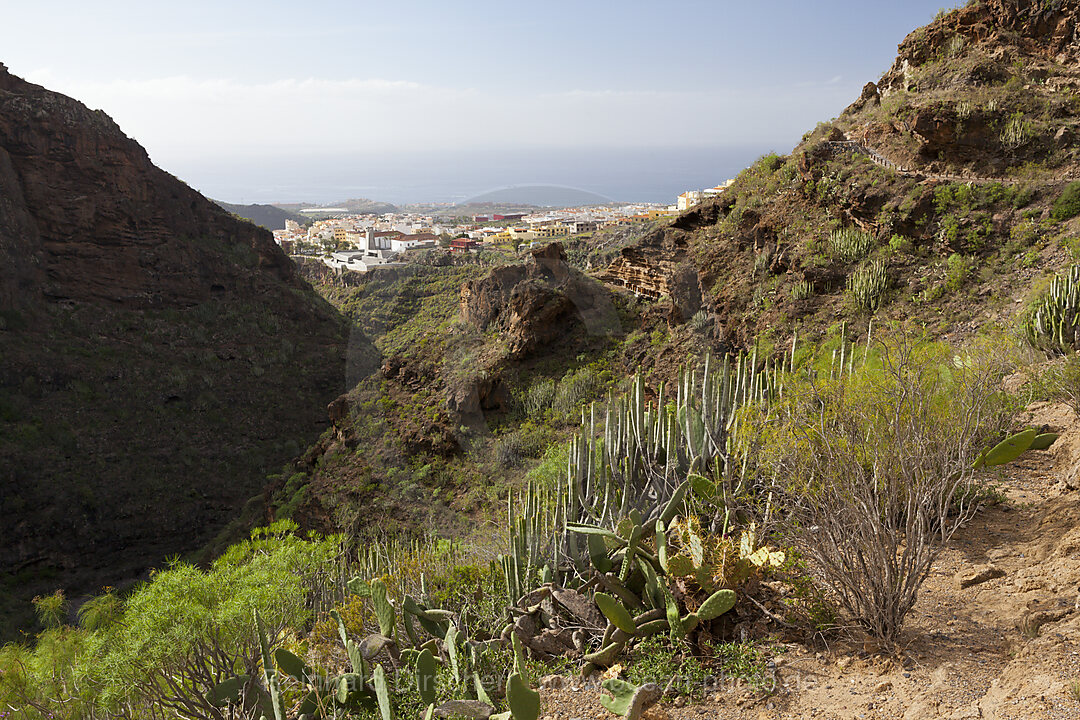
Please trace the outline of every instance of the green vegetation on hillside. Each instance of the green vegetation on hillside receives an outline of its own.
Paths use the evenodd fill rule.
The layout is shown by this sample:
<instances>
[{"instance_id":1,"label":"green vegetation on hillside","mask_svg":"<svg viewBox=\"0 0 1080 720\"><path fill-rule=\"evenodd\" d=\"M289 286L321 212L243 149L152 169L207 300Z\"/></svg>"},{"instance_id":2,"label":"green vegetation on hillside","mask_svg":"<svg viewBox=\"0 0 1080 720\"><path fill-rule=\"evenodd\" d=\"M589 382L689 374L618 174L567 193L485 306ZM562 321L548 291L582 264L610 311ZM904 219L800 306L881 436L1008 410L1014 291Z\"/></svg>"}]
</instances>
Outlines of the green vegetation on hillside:
<instances>
[{"instance_id":1,"label":"green vegetation on hillside","mask_svg":"<svg viewBox=\"0 0 1080 720\"><path fill-rule=\"evenodd\" d=\"M636 693L663 673L680 672L692 698L705 674L731 674L767 691L771 683L758 638L737 636L736 625L758 616L763 606L806 638L833 632L842 612L883 642L894 642L930 560L985 496L979 468L1008 462L1033 443L1033 430L998 445L1017 405L997 390L1008 360L988 342L960 349L891 334L871 349L840 340L839 358L830 346L797 349L776 366L744 356L687 368L669 391L646 402L642 378L591 412L569 450L569 465L554 455L551 470L533 473L530 488L511 497L505 520L481 543L394 539L353 547L340 536L302 538L291 522L256 531L204 570L179 562L153 574L148 582L119 595L109 592L83 607L78 627L67 625L62 596L42 597L36 604L46 626L33 647L7 646L0 654L0 701L16 709L14 719L179 716L204 719L309 713L338 718L418 717L432 706L465 700L537 720L531 685L542 672L600 670L621 661L631 663L628 681L605 683L615 702L660 699ZM858 525L866 546L825 541ZM906 578L898 595L877 581L886 576ZM560 629L571 622L582 629L572 639Z\"/></svg>"}]
</instances>

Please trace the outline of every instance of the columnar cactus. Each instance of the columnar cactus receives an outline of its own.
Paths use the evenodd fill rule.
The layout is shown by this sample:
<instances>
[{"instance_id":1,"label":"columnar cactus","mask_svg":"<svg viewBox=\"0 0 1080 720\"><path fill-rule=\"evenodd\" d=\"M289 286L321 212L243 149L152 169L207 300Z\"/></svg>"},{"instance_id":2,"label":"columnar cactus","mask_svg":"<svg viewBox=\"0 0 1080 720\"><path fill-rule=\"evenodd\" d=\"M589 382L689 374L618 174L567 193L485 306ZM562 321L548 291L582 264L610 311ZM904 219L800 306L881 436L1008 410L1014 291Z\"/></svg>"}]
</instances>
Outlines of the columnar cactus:
<instances>
[{"instance_id":1,"label":"columnar cactus","mask_svg":"<svg viewBox=\"0 0 1080 720\"><path fill-rule=\"evenodd\" d=\"M1074 265L1064 273L1054 277L1050 285L1028 317L1024 327L1029 341L1035 347L1060 353L1066 353L1076 348L1078 337L1077 329L1080 324L1080 265Z\"/></svg>"}]
</instances>

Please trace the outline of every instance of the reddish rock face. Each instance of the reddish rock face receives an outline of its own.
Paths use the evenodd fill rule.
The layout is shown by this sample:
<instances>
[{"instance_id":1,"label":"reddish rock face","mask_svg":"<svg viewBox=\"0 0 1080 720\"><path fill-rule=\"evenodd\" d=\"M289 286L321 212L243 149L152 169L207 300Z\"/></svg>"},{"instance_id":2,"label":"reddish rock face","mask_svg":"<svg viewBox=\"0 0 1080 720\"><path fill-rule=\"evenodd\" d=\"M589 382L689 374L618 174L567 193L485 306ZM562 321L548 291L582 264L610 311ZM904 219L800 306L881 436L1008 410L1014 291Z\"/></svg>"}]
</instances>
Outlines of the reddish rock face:
<instances>
[{"instance_id":1,"label":"reddish rock face","mask_svg":"<svg viewBox=\"0 0 1080 720\"><path fill-rule=\"evenodd\" d=\"M275 472L326 427L326 404L345 389L345 323L298 275L269 232L235 218L151 162L143 148L125 135L105 114L13 76L0 66L0 548L0 575L22 571L48 579L48 587L17 583L28 597L63 586L73 593L119 583L168 556L196 549L236 517L244 502L262 491L267 474Z\"/></svg>"},{"instance_id":2,"label":"reddish rock face","mask_svg":"<svg viewBox=\"0 0 1080 720\"><path fill-rule=\"evenodd\" d=\"M0 252L15 263L15 271L6 275L0 304L11 304L35 291L50 299L105 300L135 307L177 303L190 305L208 299L215 285L255 288L270 279L299 287L292 264L273 241L270 233L238 220L171 175L154 166L142 147L124 135L108 116L74 100L26 82L0 68L0 208ZM222 243L257 256L257 265L245 272L216 261L207 245Z\"/></svg>"}]
</instances>

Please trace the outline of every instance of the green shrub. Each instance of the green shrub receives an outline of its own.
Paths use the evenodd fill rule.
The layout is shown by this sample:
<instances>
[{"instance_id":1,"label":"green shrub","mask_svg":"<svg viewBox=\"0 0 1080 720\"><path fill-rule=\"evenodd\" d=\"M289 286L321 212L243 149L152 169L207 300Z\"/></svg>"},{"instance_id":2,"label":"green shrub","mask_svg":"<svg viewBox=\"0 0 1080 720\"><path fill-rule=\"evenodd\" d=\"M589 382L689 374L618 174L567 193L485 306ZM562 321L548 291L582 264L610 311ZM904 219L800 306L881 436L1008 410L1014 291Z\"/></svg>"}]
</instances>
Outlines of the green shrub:
<instances>
[{"instance_id":1,"label":"green shrub","mask_svg":"<svg viewBox=\"0 0 1080 720\"><path fill-rule=\"evenodd\" d=\"M890 250L896 254L907 254L911 252L913 245L910 239L904 236L895 233L890 239L889 244Z\"/></svg>"},{"instance_id":2,"label":"green shrub","mask_svg":"<svg viewBox=\"0 0 1080 720\"><path fill-rule=\"evenodd\" d=\"M701 309L692 316L689 322L691 328L698 334L703 334L712 326L712 320L709 314L705 309Z\"/></svg>"},{"instance_id":3,"label":"green shrub","mask_svg":"<svg viewBox=\"0 0 1080 720\"><path fill-rule=\"evenodd\" d=\"M674 648L669 638L662 636L652 636L641 641L634 648L627 669L627 679L637 686L654 683L662 687L673 681L672 690L677 694L690 695L701 690L707 673L697 658L687 654L684 648Z\"/></svg>"},{"instance_id":4,"label":"green shrub","mask_svg":"<svg viewBox=\"0 0 1080 720\"><path fill-rule=\"evenodd\" d=\"M123 608L123 601L110 590L104 594L86 601L78 610L79 625L85 629L92 631L106 629L122 616Z\"/></svg>"},{"instance_id":5,"label":"green shrub","mask_svg":"<svg viewBox=\"0 0 1080 720\"><path fill-rule=\"evenodd\" d=\"M965 257L956 253L952 253L947 259L947 273L946 286L949 291L957 291L964 283L969 275L974 264L974 259Z\"/></svg>"},{"instance_id":6,"label":"green shrub","mask_svg":"<svg viewBox=\"0 0 1080 720\"><path fill-rule=\"evenodd\" d=\"M496 462L499 466L508 468L517 466L521 463L523 456L523 444L520 437L515 433L509 433L496 439L494 449L494 455Z\"/></svg>"},{"instance_id":7,"label":"green shrub","mask_svg":"<svg viewBox=\"0 0 1080 720\"><path fill-rule=\"evenodd\" d=\"M306 541L292 534L297 525L286 522L252 532L251 540L232 546L207 571L181 562L156 572L124 601L109 593L86 604L80 612L83 628L60 626L66 616L64 597L59 592L37 604L51 628L40 635L34 649L7 647L0 654L0 707L12 706L34 710L18 718L72 718L159 717L160 708L173 708L179 717L212 720L223 716L205 700L205 694L221 677L258 670L258 655L253 630L253 611L258 611L275 634L285 627L303 629L313 608L326 601L311 589L328 586L340 551L340 538Z\"/></svg>"},{"instance_id":8,"label":"green shrub","mask_svg":"<svg viewBox=\"0 0 1080 720\"><path fill-rule=\"evenodd\" d=\"M549 379L544 379L532 384L525 393L522 404L527 417L531 419L542 419L545 411L552 406L556 391L556 381Z\"/></svg>"},{"instance_id":9,"label":"green shrub","mask_svg":"<svg viewBox=\"0 0 1080 720\"><path fill-rule=\"evenodd\" d=\"M588 402L599 398L606 389L606 384L597 371L590 367L585 367L573 372L568 373L560 380L551 406L557 415L568 421L575 421L582 405Z\"/></svg>"},{"instance_id":10,"label":"green shrub","mask_svg":"<svg viewBox=\"0 0 1080 720\"><path fill-rule=\"evenodd\" d=\"M46 629L57 628L64 624L69 609L69 605L63 591L58 589L51 595L34 597L32 601L40 624Z\"/></svg>"},{"instance_id":11,"label":"green shrub","mask_svg":"<svg viewBox=\"0 0 1080 720\"><path fill-rule=\"evenodd\" d=\"M970 502L957 504L958 499L970 498L975 461L1011 422L1016 410L1015 401L1000 392L1001 378L1013 365L989 339L960 350L940 344L918 344L909 337L893 338L887 332L876 362L857 367L841 378L785 386L785 401L768 408L779 419L763 450L763 471L788 483L788 506L797 509L790 525L800 539L799 549L850 614L869 633L888 644L895 641L937 554L976 508Z\"/></svg>"},{"instance_id":12,"label":"green shrub","mask_svg":"<svg viewBox=\"0 0 1080 720\"><path fill-rule=\"evenodd\" d=\"M1068 184L1051 209L1051 217L1058 222L1066 221L1080 214L1080 182L1073 182Z\"/></svg>"}]
</instances>

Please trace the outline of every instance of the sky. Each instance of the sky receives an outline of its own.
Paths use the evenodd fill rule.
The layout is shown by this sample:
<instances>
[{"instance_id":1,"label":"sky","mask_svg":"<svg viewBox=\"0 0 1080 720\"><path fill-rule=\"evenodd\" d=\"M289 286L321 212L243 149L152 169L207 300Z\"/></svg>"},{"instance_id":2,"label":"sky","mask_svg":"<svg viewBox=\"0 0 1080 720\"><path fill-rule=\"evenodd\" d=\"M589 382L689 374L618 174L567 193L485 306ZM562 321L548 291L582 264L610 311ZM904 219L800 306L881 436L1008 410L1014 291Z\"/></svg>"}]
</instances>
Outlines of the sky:
<instances>
[{"instance_id":1,"label":"sky","mask_svg":"<svg viewBox=\"0 0 1080 720\"><path fill-rule=\"evenodd\" d=\"M505 185L547 183L580 187L619 200L659 200L671 192L717 184L767 150L786 152L818 122L834 117L892 64L899 41L942 8L942 0L775 2L592 0L535 2L464 0L202 2L0 0L5 29L0 59L13 73L104 110L163 167L206 194L231 202L326 201L361 196L395 202L448 201Z\"/></svg>"}]
</instances>

